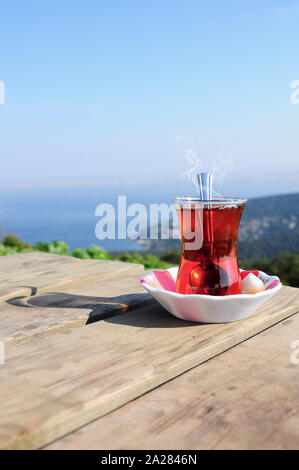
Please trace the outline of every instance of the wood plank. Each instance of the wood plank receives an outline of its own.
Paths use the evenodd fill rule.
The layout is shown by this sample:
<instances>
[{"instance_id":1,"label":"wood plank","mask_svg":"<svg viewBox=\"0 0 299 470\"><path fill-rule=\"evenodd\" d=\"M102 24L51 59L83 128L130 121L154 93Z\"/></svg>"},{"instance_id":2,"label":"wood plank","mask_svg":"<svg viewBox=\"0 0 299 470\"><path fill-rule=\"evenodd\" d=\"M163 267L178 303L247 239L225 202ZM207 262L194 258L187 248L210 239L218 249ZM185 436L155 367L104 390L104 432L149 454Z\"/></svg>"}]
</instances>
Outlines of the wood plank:
<instances>
[{"instance_id":1,"label":"wood plank","mask_svg":"<svg viewBox=\"0 0 299 470\"><path fill-rule=\"evenodd\" d=\"M53 255L45 253L29 253L22 255L15 255L0 258L2 297L7 300L0 302L0 340L6 343L19 343L28 341L37 337L55 333L60 330L66 331L109 316L154 302L150 295L139 285L139 278L144 272L144 266L129 263L101 260L80 260L72 257Z\"/></svg>"},{"instance_id":2,"label":"wood plank","mask_svg":"<svg viewBox=\"0 0 299 470\"><path fill-rule=\"evenodd\" d=\"M154 299L140 286L139 277L144 273L141 266L139 272L134 269L132 274L121 275L104 282L99 281L88 284L66 287L62 290L29 297L19 297L0 303L0 339L5 343L18 344L61 331L65 332L75 328L137 308L155 303Z\"/></svg>"},{"instance_id":3,"label":"wood plank","mask_svg":"<svg viewBox=\"0 0 299 470\"><path fill-rule=\"evenodd\" d=\"M182 375L147 394L46 447L47 450L68 449L238 449L299 449L299 364L292 364L290 360L291 353L296 351L290 347L294 341L299 340L299 313L288 319Z\"/></svg>"},{"instance_id":4,"label":"wood plank","mask_svg":"<svg viewBox=\"0 0 299 470\"><path fill-rule=\"evenodd\" d=\"M46 292L52 289L60 289L66 286L93 282L95 280L100 281L109 280L121 273L125 274L129 272L140 272L141 265L116 261L102 260L82 260L69 256L62 256L38 252L27 253L0 257L0 300L4 301L13 297L34 295L38 293Z\"/></svg>"},{"instance_id":5,"label":"wood plank","mask_svg":"<svg viewBox=\"0 0 299 470\"><path fill-rule=\"evenodd\" d=\"M72 330L68 335L60 333L21 345L7 345L7 363L0 368L1 389L0 394L1 413L0 420L0 447L12 449L25 448L38 448L79 427L98 418L239 343L291 315L299 310L299 289L284 287L257 312L248 319L231 324L203 325L188 323L172 317L159 305L136 310L90 325Z\"/></svg>"}]
</instances>

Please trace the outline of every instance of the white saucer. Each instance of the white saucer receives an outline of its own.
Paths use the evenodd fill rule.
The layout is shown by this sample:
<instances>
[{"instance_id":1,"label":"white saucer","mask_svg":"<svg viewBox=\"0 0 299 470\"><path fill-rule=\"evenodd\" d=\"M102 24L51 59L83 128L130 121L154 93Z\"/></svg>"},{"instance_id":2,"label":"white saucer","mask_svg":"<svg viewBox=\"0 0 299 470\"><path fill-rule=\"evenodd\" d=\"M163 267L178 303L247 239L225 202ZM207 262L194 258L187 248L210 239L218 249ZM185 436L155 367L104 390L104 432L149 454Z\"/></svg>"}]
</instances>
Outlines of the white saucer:
<instances>
[{"instance_id":1,"label":"white saucer","mask_svg":"<svg viewBox=\"0 0 299 470\"><path fill-rule=\"evenodd\" d=\"M181 319L194 322L209 323L220 323L237 321L246 318L254 312L280 289L282 285L278 277L274 276L269 276L261 271L253 271L263 282L265 286L265 290L254 294L242 294L223 296L197 295L185 295L177 293L175 286L178 269L176 266L167 270L156 270L149 272L139 279L145 289L166 309L174 316Z\"/></svg>"}]
</instances>

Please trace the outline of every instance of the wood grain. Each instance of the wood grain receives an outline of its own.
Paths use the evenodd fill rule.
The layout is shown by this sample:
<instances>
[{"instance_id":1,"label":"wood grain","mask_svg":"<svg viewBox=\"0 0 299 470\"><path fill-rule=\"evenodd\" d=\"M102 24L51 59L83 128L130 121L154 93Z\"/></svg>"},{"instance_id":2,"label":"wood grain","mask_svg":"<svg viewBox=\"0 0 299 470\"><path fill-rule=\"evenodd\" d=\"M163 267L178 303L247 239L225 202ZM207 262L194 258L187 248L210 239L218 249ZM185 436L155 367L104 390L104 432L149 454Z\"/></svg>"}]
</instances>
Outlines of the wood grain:
<instances>
[{"instance_id":1,"label":"wood grain","mask_svg":"<svg viewBox=\"0 0 299 470\"><path fill-rule=\"evenodd\" d=\"M144 273L140 270L131 274L114 278L106 282L94 282L87 285L66 287L61 291L55 291L30 297L19 297L0 303L0 339L7 344L23 343L41 337L54 334L60 331L64 332L127 311L154 303L154 299L140 286L139 277Z\"/></svg>"},{"instance_id":2,"label":"wood grain","mask_svg":"<svg viewBox=\"0 0 299 470\"><path fill-rule=\"evenodd\" d=\"M131 272L140 272L141 265L116 261L102 260L82 260L69 256L62 256L38 252L13 255L0 257L0 300L4 301L13 297L35 295L55 289L62 289L67 286L80 284L81 285L92 282L108 280L122 273L123 274Z\"/></svg>"},{"instance_id":3,"label":"wood grain","mask_svg":"<svg viewBox=\"0 0 299 470\"><path fill-rule=\"evenodd\" d=\"M10 265L15 258L18 264L18 270L14 265L14 272L9 274L12 278L16 276L14 288L11 278L7 284L8 291L5 295L10 296L19 290L18 279L21 270L28 283L34 285L34 295L27 297L19 295L0 302L0 340L6 343L20 343L28 341L40 336L49 335L61 330L66 331L109 316L154 302L151 296L144 291L139 282L139 278L144 272L143 266L134 264L111 261L76 260L69 262L73 258L39 253L41 264L37 263L39 256L33 252L34 257L21 255L21 261L15 256L6 257L11 259ZM2 292L6 289L3 283Z\"/></svg>"},{"instance_id":4,"label":"wood grain","mask_svg":"<svg viewBox=\"0 0 299 470\"><path fill-rule=\"evenodd\" d=\"M230 324L207 325L191 324L171 317L165 310L158 306L148 307L120 315L80 328L75 329L66 335L60 333L21 345L7 346L7 363L0 368L1 389L0 394L1 411L0 424L0 447L13 449L24 448L38 448L79 427L98 418L222 352L291 315L299 310L299 289L284 287L257 312L246 320Z\"/></svg>"},{"instance_id":5,"label":"wood grain","mask_svg":"<svg viewBox=\"0 0 299 470\"><path fill-rule=\"evenodd\" d=\"M296 351L291 348L292 343L299 340L299 313L241 344L182 375L147 394L48 446L47 449L205 449L299 449L299 364L292 364L289 357Z\"/></svg>"}]
</instances>

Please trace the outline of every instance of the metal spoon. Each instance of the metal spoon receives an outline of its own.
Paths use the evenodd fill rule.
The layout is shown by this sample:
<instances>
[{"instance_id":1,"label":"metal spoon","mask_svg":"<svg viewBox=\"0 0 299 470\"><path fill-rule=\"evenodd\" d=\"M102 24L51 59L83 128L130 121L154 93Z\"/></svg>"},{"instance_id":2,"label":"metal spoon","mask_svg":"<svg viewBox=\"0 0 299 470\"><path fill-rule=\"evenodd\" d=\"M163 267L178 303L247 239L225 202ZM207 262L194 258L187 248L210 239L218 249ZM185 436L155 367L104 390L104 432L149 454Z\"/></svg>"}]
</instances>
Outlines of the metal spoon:
<instances>
[{"instance_id":1,"label":"metal spoon","mask_svg":"<svg viewBox=\"0 0 299 470\"><path fill-rule=\"evenodd\" d=\"M194 294L220 295L225 295L228 288L228 276L225 270L216 263L213 262L214 233L213 232L213 216L211 211L212 205L207 204L203 211L203 244L202 248L204 256L204 261L200 263L192 269L189 276L190 284ZM203 201L208 201L212 199L212 191L213 175L210 173L200 173L197 178L198 178L200 197Z\"/></svg>"}]
</instances>

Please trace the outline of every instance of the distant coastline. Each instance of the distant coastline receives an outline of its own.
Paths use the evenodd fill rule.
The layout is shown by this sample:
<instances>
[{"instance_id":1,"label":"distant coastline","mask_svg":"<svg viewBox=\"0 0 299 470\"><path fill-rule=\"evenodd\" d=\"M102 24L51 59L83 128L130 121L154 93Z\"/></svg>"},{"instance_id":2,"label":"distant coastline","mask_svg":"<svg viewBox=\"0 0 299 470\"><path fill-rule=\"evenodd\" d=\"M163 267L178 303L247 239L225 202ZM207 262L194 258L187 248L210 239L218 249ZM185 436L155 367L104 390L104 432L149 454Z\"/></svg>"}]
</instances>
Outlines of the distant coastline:
<instances>
[{"instance_id":1,"label":"distant coastline","mask_svg":"<svg viewBox=\"0 0 299 470\"><path fill-rule=\"evenodd\" d=\"M21 238L32 245L40 241L49 243L55 240L66 240L71 251L77 247L87 247L96 244L103 247L107 251L111 253L118 253L126 251L153 252L157 250L161 252L160 248L154 246L157 242L149 240L142 241L122 240L98 240L94 233L95 226L98 219L94 214L95 208L99 203L104 201L114 204L118 194L128 194L128 201L145 203L156 202L165 202L170 203L174 194L185 193L187 185L177 188L172 186L156 187L143 187L137 185L131 187L129 193L127 187L120 187L118 192L115 187L107 188L68 188L42 191L36 190L17 191L13 190L9 191L0 190L0 234L14 233ZM274 236L280 238L285 233L285 243L293 250L292 244L297 242L291 240L299 226L299 193L255 198L248 201L242 220L240 231L240 243L244 240L253 240ZM161 251L169 251L167 247Z\"/></svg>"}]
</instances>

